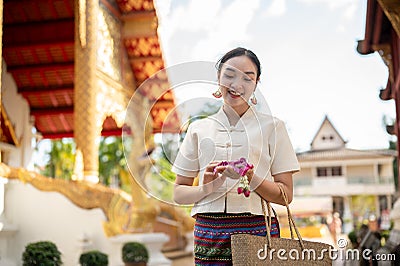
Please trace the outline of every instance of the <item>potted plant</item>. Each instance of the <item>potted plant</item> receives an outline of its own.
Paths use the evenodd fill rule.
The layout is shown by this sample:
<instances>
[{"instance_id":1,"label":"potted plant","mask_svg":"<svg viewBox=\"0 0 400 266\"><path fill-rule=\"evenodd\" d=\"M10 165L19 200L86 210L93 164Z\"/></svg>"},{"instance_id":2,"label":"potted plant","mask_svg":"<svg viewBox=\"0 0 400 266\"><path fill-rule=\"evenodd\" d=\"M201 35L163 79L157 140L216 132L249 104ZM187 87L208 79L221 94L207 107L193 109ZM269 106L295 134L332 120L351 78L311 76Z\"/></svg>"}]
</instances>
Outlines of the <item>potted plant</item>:
<instances>
[{"instance_id":1,"label":"potted plant","mask_svg":"<svg viewBox=\"0 0 400 266\"><path fill-rule=\"evenodd\" d=\"M41 241L37 242L31 243L26 246L24 251L22 255L23 266L31 266L35 265L48 266L58 266L62 265L61 254L56 245L49 241Z\"/></svg>"},{"instance_id":2,"label":"potted plant","mask_svg":"<svg viewBox=\"0 0 400 266\"><path fill-rule=\"evenodd\" d=\"M80 262L81 266L108 266L108 255L97 250L94 250L90 251L82 253L79 259L79 264Z\"/></svg>"},{"instance_id":3,"label":"potted plant","mask_svg":"<svg viewBox=\"0 0 400 266\"><path fill-rule=\"evenodd\" d=\"M147 248L143 244L136 242L128 242L123 245L122 252L122 259L125 264L125 266L146 266L149 259L149 256Z\"/></svg>"}]
</instances>

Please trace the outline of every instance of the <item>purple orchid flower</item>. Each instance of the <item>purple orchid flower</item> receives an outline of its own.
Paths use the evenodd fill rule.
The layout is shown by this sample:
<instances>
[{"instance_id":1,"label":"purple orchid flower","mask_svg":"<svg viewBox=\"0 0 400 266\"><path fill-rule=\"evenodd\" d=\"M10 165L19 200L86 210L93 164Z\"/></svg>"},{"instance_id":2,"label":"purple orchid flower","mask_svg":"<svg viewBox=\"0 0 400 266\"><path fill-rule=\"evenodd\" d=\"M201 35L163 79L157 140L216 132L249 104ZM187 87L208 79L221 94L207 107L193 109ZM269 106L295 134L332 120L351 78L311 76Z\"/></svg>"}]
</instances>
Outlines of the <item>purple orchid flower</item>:
<instances>
[{"instance_id":1,"label":"purple orchid flower","mask_svg":"<svg viewBox=\"0 0 400 266\"><path fill-rule=\"evenodd\" d=\"M252 169L254 166L251 164L247 163L246 159L244 158L240 158L239 160L233 161L224 161L220 162L217 166L232 166L233 170L241 176L245 176L248 170ZM214 172L215 174L216 170L214 167Z\"/></svg>"},{"instance_id":2,"label":"purple orchid flower","mask_svg":"<svg viewBox=\"0 0 400 266\"><path fill-rule=\"evenodd\" d=\"M248 180L246 175L247 171L255 167L251 164L247 163L246 159L244 158L240 158L239 160L233 161L224 161L220 162L217 166L231 166L234 170L237 173L241 176L240 178L239 185L237 189L238 194L242 194L242 192L245 197L250 197L250 189ZM214 175L216 172L216 168L214 168Z\"/></svg>"}]
</instances>

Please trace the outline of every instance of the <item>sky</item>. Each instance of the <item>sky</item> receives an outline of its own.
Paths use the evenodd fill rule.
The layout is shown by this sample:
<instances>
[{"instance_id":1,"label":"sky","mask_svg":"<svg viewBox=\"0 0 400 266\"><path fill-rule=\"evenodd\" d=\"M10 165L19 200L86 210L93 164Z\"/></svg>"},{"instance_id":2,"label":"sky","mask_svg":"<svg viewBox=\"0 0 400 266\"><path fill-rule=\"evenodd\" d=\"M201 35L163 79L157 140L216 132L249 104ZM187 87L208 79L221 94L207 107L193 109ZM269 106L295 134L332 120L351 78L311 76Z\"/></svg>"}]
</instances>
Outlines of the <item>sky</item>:
<instances>
[{"instance_id":1,"label":"sky","mask_svg":"<svg viewBox=\"0 0 400 266\"><path fill-rule=\"evenodd\" d=\"M298 151L308 150L311 142L326 115L347 143L347 147L357 149L383 149L388 147L388 142L392 137L387 134L383 125L383 116L395 119L395 105L393 101L382 101L379 97L379 90L387 86L388 70L377 53L365 56L356 51L357 41L364 39L366 11L366 0L200 0L154 0L159 21L158 32L166 67L171 67L177 64L200 60L215 62L226 52L239 46L247 48L256 53L261 62L262 72L257 90L261 93L273 115L285 122L294 147ZM212 89L188 89L175 91L176 104L185 106L185 102L196 97L211 97Z\"/></svg>"}]
</instances>

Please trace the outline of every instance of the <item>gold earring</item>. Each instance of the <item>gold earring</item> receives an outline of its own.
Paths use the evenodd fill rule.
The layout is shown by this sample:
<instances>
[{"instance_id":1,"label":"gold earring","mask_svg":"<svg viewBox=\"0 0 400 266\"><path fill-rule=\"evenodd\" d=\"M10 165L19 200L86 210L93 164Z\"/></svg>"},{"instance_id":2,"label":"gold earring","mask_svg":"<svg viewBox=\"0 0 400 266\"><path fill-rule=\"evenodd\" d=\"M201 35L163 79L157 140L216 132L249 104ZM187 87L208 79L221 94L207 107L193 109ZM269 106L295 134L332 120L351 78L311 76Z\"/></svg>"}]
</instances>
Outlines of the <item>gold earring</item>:
<instances>
[{"instance_id":1,"label":"gold earring","mask_svg":"<svg viewBox=\"0 0 400 266\"><path fill-rule=\"evenodd\" d=\"M253 91L253 94L251 98L250 99L251 103L254 105L256 105L258 102L254 93Z\"/></svg>"},{"instance_id":2,"label":"gold earring","mask_svg":"<svg viewBox=\"0 0 400 266\"><path fill-rule=\"evenodd\" d=\"M221 88L217 88L219 89L211 94L216 98L221 98L222 97L222 93L220 89Z\"/></svg>"}]
</instances>

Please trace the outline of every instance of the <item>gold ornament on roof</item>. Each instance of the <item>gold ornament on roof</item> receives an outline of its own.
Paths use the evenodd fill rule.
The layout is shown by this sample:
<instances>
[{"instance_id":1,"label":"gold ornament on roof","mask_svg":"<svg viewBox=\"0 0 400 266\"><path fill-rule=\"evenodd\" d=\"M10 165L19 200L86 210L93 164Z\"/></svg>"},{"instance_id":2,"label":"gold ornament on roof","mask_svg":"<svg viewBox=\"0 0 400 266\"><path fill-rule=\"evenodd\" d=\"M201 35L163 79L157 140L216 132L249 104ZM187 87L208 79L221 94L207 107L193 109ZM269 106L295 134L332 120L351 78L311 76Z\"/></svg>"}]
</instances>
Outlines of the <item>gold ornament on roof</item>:
<instances>
[{"instance_id":1,"label":"gold ornament on roof","mask_svg":"<svg viewBox=\"0 0 400 266\"><path fill-rule=\"evenodd\" d=\"M86 0L79 0L79 36L81 47L84 48L86 47Z\"/></svg>"}]
</instances>

